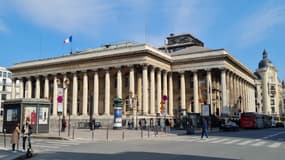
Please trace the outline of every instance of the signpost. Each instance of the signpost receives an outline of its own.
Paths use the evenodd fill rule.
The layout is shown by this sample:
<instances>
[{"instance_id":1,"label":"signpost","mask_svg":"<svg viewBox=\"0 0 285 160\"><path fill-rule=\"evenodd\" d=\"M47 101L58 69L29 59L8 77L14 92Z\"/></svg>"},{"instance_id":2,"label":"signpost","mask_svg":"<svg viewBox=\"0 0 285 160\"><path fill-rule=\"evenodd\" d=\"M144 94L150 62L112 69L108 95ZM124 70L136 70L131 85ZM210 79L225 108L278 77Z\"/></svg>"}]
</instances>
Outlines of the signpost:
<instances>
[{"instance_id":1,"label":"signpost","mask_svg":"<svg viewBox=\"0 0 285 160\"><path fill-rule=\"evenodd\" d=\"M60 137L61 123L60 117L63 111L63 88L58 88L57 95L58 95L57 100L58 106L57 110L59 118L59 135Z\"/></svg>"}]
</instances>

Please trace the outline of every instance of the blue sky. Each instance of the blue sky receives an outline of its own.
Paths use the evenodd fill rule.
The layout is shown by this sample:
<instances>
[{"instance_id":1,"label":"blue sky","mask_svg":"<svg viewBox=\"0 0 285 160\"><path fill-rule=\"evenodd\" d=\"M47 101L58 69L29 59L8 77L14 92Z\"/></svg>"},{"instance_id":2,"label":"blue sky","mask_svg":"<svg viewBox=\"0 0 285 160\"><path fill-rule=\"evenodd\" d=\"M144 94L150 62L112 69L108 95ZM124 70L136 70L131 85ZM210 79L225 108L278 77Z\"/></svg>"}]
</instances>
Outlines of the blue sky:
<instances>
[{"instance_id":1,"label":"blue sky","mask_svg":"<svg viewBox=\"0 0 285 160\"><path fill-rule=\"evenodd\" d=\"M70 49L70 45L64 45L62 41L70 35L73 35L73 50L84 50L90 48L96 48L108 43L116 43L122 41L134 41L140 43L148 43L154 46L161 46L164 42L165 37L172 33L190 33L204 42L205 47L213 49L224 48L234 55L240 61L253 71L257 70L258 64L262 57L262 52L264 48L267 50L270 59L279 71L279 79L285 80L285 42L283 38L285 34L285 1L281 0L274 0L270 1L262 0L251 1L247 0L232 1L226 0L150 0L67 0L48 0L44 1L36 0L0 0L0 66L9 67L18 62L59 56L67 54Z\"/></svg>"}]
</instances>

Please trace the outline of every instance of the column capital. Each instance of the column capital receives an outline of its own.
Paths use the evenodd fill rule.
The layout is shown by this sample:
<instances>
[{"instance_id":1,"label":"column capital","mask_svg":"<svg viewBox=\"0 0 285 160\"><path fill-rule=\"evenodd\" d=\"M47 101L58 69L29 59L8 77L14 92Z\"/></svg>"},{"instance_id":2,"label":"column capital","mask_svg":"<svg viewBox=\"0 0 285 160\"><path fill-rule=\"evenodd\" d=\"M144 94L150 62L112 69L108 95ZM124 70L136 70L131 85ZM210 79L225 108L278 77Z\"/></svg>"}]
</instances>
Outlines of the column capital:
<instances>
[{"instance_id":1,"label":"column capital","mask_svg":"<svg viewBox=\"0 0 285 160\"><path fill-rule=\"evenodd\" d=\"M161 72L163 70L161 68L157 67L154 69L158 71L156 72Z\"/></svg>"},{"instance_id":2,"label":"column capital","mask_svg":"<svg viewBox=\"0 0 285 160\"><path fill-rule=\"evenodd\" d=\"M197 73L198 71L198 69L192 69L191 72L193 73Z\"/></svg>"},{"instance_id":3,"label":"column capital","mask_svg":"<svg viewBox=\"0 0 285 160\"><path fill-rule=\"evenodd\" d=\"M212 70L212 68L206 68L205 71L207 72L211 72Z\"/></svg>"},{"instance_id":4,"label":"column capital","mask_svg":"<svg viewBox=\"0 0 285 160\"><path fill-rule=\"evenodd\" d=\"M178 72L181 76L183 74L184 76L185 71L178 71Z\"/></svg>"},{"instance_id":5,"label":"column capital","mask_svg":"<svg viewBox=\"0 0 285 160\"><path fill-rule=\"evenodd\" d=\"M122 66L120 65L116 65L115 68L117 70L121 70Z\"/></svg>"},{"instance_id":6,"label":"column capital","mask_svg":"<svg viewBox=\"0 0 285 160\"><path fill-rule=\"evenodd\" d=\"M149 65L145 63L141 65L144 67L142 68L147 69Z\"/></svg>"},{"instance_id":7,"label":"column capital","mask_svg":"<svg viewBox=\"0 0 285 160\"><path fill-rule=\"evenodd\" d=\"M162 72L167 74L168 72L168 71L163 69Z\"/></svg>"}]
</instances>

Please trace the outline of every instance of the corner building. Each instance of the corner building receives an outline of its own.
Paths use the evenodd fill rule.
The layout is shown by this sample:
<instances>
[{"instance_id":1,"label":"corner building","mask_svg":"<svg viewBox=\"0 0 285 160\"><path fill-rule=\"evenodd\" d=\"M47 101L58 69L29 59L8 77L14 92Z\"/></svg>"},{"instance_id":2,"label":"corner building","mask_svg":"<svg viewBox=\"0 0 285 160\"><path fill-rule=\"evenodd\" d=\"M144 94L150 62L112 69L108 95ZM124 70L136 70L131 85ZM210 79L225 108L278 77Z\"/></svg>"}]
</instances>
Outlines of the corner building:
<instances>
[{"instance_id":1,"label":"corner building","mask_svg":"<svg viewBox=\"0 0 285 160\"><path fill-rule=\"evenodd\" d=\"M211 112L219 117L222 113L231 115L245 111L255 111L255 98L254 94L255 90L254 81L256 77L250 70L224 49L219 49L213 50L205 48L203 42L194 37L190 34L183 34L177 35L171 34L167 39L167 43L162 48L155 48L147 44L142 44L124 43L113 45L106 45L100 48L87 50L63 56L17 63L10 70L14 73L13 83L19 81L21 90L18 98L49 98L53 104L51 111L52 118L57 119L57 88L64 88L64 97L63 114L67 115L70 113L73 120L89 119L90 114L97 119L113 119L113 98L119 97L125 100L128 96L137 97L137 112L138 118L145 117L154 117L160 114L160 103L163 95L168 96L167 105L167 116L172 117L176 117L187 112L191 112L200 113L202 104L206 103L211 104ZM133 116L124 106L123 111L123 117ZM67 80L70 84L66 84Z\"/></svg>"}]
</instances>

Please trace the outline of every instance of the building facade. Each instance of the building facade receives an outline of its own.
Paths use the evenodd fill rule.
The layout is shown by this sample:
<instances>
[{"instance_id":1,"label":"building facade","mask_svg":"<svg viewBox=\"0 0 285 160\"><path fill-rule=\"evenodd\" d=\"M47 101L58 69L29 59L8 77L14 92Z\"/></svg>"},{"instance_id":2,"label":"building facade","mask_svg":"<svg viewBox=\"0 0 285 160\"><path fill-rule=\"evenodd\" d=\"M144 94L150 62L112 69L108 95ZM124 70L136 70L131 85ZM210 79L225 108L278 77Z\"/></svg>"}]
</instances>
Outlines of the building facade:
<instances>
[{"instance_id":1,"label":"building facade","mask_svg":"<svg viewBox=\"0 0 285 160\"><path fill-rule=\"evenodd\" d=\"M70 114L73 119L87 119L91 115L97 119L112 118L113 112L113 99L119 97L125 100L131 97L137 99L136 107L137 115L143 117L152 117L160 115L161 100L163 95L167 96L166 106L167 116L177 117L188 112L197 113L201 113L201 105L206 103L211 105L211 113L218 116L225 114L229 115L245 111L255 111L255 76L250 70L224 49L219 49L213 50L205 48L203 42L189 34L185 34L177 35L171 34L167 39L165 46L158 48L151 47L150 45L144 44L125 43L113 45L106 45L100 48L87 50L64 56L18 63L14 65L11 69L14 75L13 80L13 84L17 82L20 84L20 91L19 98L49 98L53 104L51 111L53 117L57 116L57 93L58 88L64 88L63 113L65 115ZM125 107L123 108L124 116L132 116L132 112Z\"/></svg>"},{"instance_id":2,"label":"building facade","mask_svg":"<svg viewBox=\"0 0 285 160\"><path fill-rule=\"evenodd\" d=\"M256 98L257 112L276 116L284 113L283 91L282 84L278 77L278 72L276 68L272 63L268 57L268 54L265 49L263 52L263 58L259 63L258 69L257 69L255 73L258 78L256 81Z\"/></svg>"},{"instance_id":3,"label":"building facade","mask_svg":"<svg viewBox=\"0 0 285 160\"><path fill-rule=\"evenodd\" d=\"M19 90L19 87L17 86L12 86L12 73L10 71L3 67L0 67L0 101L1 99L0 103L1 109L0 108L1 116L3 111L2 104L2 102L7 99L11 99L9 98L13 97L12 94L17 94ZM16 92L12 93L12 87L16 88L15 89L15 91Z\"/></svg>"}]
</instances>

